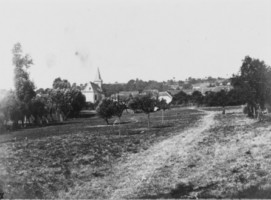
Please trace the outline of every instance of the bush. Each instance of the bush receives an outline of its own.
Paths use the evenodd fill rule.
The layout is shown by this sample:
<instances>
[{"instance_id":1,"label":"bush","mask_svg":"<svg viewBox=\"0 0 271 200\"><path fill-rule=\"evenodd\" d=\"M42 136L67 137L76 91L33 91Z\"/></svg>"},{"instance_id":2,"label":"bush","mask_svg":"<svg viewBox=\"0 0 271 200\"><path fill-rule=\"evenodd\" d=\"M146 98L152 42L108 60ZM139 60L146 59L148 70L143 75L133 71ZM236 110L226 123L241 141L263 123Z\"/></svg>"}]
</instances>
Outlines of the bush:
<instances>
[{"instance_id":1,"label":"bush","mask_svg":"<svg viewBox=\"0 0 271 200\"><path fill-rule=\"evenodd\" d=\"M109 124L108 119L112 118L113 117L115 113L115 109L113 100L109 99L103 99L98 106L96 110L98 115L105 120L107 124Z\"/></svg>"}]
</instances>

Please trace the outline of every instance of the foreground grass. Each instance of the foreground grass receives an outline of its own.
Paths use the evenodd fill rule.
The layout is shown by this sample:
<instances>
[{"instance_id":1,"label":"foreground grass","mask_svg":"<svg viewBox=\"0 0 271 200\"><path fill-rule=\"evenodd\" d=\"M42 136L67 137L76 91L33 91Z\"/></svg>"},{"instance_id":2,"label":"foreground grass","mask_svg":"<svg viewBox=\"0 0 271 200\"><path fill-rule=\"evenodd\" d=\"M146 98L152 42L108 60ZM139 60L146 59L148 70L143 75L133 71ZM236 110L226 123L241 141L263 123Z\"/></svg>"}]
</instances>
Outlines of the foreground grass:
<instances>
[{"instance_id":1,"label":"foreground grass","mask_svg":"<svg viewBox=\"0 0 271 200\"><path fill-rule=\"evenodd\" d=\"M124 162L127 155L136 153L147 149L152 145L173 135L195 124L203 114L199 111L186 109L174 109L167 112L165 118L166 122L166 126L161 126L161 119L160 112L153 114L151 119L152 123L152 129L146 129L146 116L143 114L130 115L132 114L125 114L122 121L126 122L120 126L96 126L99 125L105 125L103 121L96 117L88 119L76 119L60 125L23 130L0 136L1 141L0 150L1 156L0 171L0 188L5 194L4 198L57 198L62 193L68 192L71 188L77 187L86 182L100 180L112 173L112 165L121 160ZM105 198L103 191L97 191L97 195L91 198ZM98 189L94 186L88 190L93 190L92 195Z\"/></svg>"},{"instance_id":2,"label":"foreground grass","mask_svg":"<svg viewBox=\"0 0 271 200\"><path fill-rule=\"evenodd\" d=\"M215 118L216 124L209 130L205 131L204 136L200 141L191 145L189 154L181 159L180 157L172 158L173 162L167 166L159 169L149 182L150 184L144 185L135 198L206 198L260 198L271 199L271 187L270 183L271 179L271 133L270 118L267 117L264 122L259 122L247 118L240 112L233 111L223 116L219 112ZM169 187L165 180L174 172L178 182L174 187Z\"/></svg>"}]
</instances>

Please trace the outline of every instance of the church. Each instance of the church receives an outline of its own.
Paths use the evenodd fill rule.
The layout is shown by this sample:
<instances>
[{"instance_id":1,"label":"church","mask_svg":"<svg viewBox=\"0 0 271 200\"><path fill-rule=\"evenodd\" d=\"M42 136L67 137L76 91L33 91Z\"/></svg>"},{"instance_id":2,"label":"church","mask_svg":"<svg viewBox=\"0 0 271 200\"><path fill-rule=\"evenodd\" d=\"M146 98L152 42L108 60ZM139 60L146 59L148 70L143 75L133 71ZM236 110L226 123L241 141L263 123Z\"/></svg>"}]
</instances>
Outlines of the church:
<instances>
[{"instance_id":1,"label":"church","mask_svg":"<svg viewBox=\"0 0 271 200\"><path fill-rule=\"evenodd\" d=\"M95 103L99 101L105 97L104 93L103 92L102 87L103 81L100 74L99 67L97 70L97 73L94 81L92 82L88 82L86 86L82 92L85 96L86 98L86 102L89 103Z\"/></svg>"}]
</instances>

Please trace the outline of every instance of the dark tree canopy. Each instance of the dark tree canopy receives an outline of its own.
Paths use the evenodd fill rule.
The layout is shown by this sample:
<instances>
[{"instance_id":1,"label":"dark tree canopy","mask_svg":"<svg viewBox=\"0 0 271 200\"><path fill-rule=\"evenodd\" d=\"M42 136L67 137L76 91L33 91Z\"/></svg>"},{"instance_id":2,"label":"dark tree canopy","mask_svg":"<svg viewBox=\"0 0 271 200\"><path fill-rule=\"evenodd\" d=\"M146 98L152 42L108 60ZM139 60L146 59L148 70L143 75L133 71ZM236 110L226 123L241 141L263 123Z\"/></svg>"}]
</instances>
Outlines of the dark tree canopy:
<instances>
[{"instance_id":1,"label":"dark tree canopy","mask_svg":"<svg viewBox=\"0 0 271 200\"><path fill-rule=\"evenodd\" d=\"M115 113L114 102L113 100L109 99L105 98L107 99L103 99L98 106L96 110L98 115L105 120L107 124L109 124L108 120L113 117Z\"/></svg>"},{"instance_id":2,"label":"dark tree canopy","mask_svg":"<svg viewBox=\"0 0 271 200\"><path fill-rule=\"evenodd\" d=\"M55 79L53 83L53 88L56 89L67 89L71 88L71 85L69 81L65 79L63 79L63 80L59 77Z\"/></svg>"},{"instance_id":3,"label":"dark tree canopy","mask_svg":"<svg viewBox=\"0 0 271 200\"><path fill-rule=\"evenodd\" d=\"M12 49L13 57L13 65L15 66L14 71L14 79L15 91L17 98L21 101L19 102L24 103L26 104L30 102L33 97L35 97L35 88L34 84L29 78L29 74L27 70L33 63L32 59L27 55L22 55L22 48L20 43L16 43L18 44L15 44L13 50Z\"/></svg>"},{"instance_id":4,"label":"dark tree canopy","mask_svg":"<svg viewBox=\"0 0 271 200\"><path fill-rule=\"evenodd\" d=\"M247 104L248 108L248 115L252 118L255 114L255 110L259 107L264 108L266 103L268 103L270 99L271 83L271 71L270 67L265 64L264 61L260 61L259 59L254 59L248 56L246 56L241 66L239 74L233 76L231 80L233 87L242 91L242 94Z\"/></svg>"},{"instance_id":5,"label":"dark tree canopy","mask_svg":"<svg viewBox=\"0 0 271 200\"><path fill-rule=\"evenodd\" d=\"M137 97L130 101L129 106L129 107L135 111L136 111L140 110L146 114L147 114L148 118L148 127L150 127L150 113L154 112L156 107L157 107L157 99L154 98L150 95L143 95L145 96L141 96Z\"/></svg>"}]
</instances>

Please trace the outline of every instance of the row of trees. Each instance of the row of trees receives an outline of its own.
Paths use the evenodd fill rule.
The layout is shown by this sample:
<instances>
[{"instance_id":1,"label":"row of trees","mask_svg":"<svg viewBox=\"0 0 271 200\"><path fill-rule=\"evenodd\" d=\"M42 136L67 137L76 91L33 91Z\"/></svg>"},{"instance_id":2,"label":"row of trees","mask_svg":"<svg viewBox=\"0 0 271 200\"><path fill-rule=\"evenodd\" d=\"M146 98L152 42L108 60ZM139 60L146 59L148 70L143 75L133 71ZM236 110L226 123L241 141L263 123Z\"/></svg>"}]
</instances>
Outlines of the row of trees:
<instances>
[{"instance_id":1,"label":"row of trees","mask_svg":"<svg viewBox=\"0 0 271 200\"><path fill-rule=\"evenodd\" d=\"M202 83L207 82L214 84L214 86L219 82L223 81L224 86L228 81L228 80L220 78L214 78L210 77L202 79L199 78L197 79L189 77L186 81L179 81L171 80L160 82L152 80L148 81L144 81L139 79L132 79L130 80L126 83L122 84L118 83L112 84L103 84L103 92L104 90L106 96L109 97L113 94L115 94L121 91L137 91L141 92L145 90L151 90L166 91L172 89L170 85L180 85L178 86L184 89L192 89L194 84Z\"/></svg>"},{"instance_id":2,"label":"row of trees","mask_svg":"<svg viewBox=\"0 0 271 200\"><path fill-rule=\"evenodd\" d=\"M245 111L249 117L257 117L259 111L262 110L271 108L271 70L270 66L267 66L264 61L246 56L243 61L240 70L237 74L233 75L231 79L231 84L234 88L230 91L210 92L206 92L204 96L200 92L196 91L192 95L188 95L182 91L174 96L173 101L174 104L193 104L209 106L227 106L247 104Z\"/></svg>"},{"instance_id":3,"label":"row of trees","mask_svg":"<svg viewBox=\"0 0 271 200\"><path fill-rule=\"evenodd\" d=\"M148 123L148 127L150 127L150 114L158 110L162 110L162 123L164 123L164 111L169 108L170 105L166 103L165 99L160 100L150 95L145 95L143 96L139 96L135 98L130 99L128 102L118 101L114 101L111 99L107 98L102 100L101 102L96 109L99 116L105 120L107 124L109 124L108 119L112 118L114 116L118 117L120 122L123 111L127 109L131 109L135 112L144 112L147 116Z\"/></svg>"},{"instance_id":4,"label":"row of trees","mask_svg":"<svg viewBox=\"0 0 271 200\"><path fill-rule=\"evenodd\" d=\"M222 90L218 92L209 91L204 94L204 95L199 91L195 91L190 95L182 91L177 94L173 96L173 101L171 102L175 105L187 105L208 106L232 106L245 104L245 98L243 94L243 91L237 88L229 91Z\"/></svg>"},{"instance_id":5,"label":"row of trees","mask_svg":"<svg viewBox=\"0 0 271 200\"><path fill-rule=\"evenodd\" d=\"M64 120L69 117L77 116L85 104L85 96L83 95L78 87L72 87L68 81L60 78L54 79L53 88L35 90L35 85L30 79L28 71L27 71L33 63L32 59L27 55L23 55L20 43L16 43L12 51L13 55L14 75L14 79L15 91L9 91L7 95L0 101L0 126L12 120L14 128L18 126L20 120L23 127L25 120L29 123L39 124L48 123L51 121L60 120Z\"/></svg>"},{"instance_id":6,"label":"row of trees","mask_svg":"<svg viewBox=\"0 0 271 200\"><path fill-rule=\"evenodd\" d=\"M133 79L124 84L117 83L113 84L103 84L103 90L105 94L105 96L109 97L113 94L115 94L121 91L137 91L141 92L144 90L157 89L155 90L162 91L169 90L170 88L171 87L164 82L159 82L151 80L152 81L144 81L139 79L133 80Z\"/></svg>"}]
</instances>

